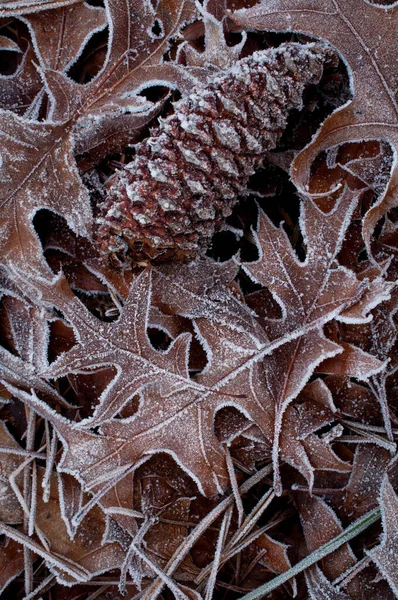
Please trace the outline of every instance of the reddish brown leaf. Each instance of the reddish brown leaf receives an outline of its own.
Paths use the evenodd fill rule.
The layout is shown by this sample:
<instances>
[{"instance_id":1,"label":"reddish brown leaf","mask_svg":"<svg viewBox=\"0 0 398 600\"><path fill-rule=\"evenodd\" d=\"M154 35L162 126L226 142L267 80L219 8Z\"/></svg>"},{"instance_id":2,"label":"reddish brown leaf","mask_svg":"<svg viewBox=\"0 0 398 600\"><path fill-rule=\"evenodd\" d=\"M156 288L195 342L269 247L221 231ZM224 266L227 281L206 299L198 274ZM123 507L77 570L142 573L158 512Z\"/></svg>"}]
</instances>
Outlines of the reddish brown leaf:
<instances>
[{"instance_id":1,"label":"reddish brown leaf","mask_svg":"<svg viewBox=\"0 0 398 600\"><path fill-rule=\"evenodd\" d=\"M56 281L53 287L53 302L62 309L78 332L78 344L67 353L60 356L43 374L46 378L55 378L71 373L84 373L114 365L117 369L117 375L103 393L93 416L87 423L91 426L95 426L111 418L120 411L129 399L149 385L157 385L164 396L169 396L178 390L198 386L189 379L187 359L190 334L181 334L165 352L157 352L151 345L146 333L148 321L151 293L151 275L148 270L134 280L122 314L115 324L100 324L70 292L66 283L62 278ZM101 335L94 338L91 332L100 326ZM66 303L62 295L70 297Z\"/></svg>"},{"instance_id":2,"label":"reddish brown leaf","mask_svg":"<svg viewBox=\"0 0 398 600\"><path fill-rule=\"evenodd\" d=\"M114 364L120 371L101 397L93 417L82 424L86 429L102 423L101 436L86 432L46 410L43 405L26 395L19 396L52 421L67 445L61 468L75 474L91 490L132 468L140 457L162 450L170 452L192 475L202 490L211 494L227 485L227 478L224 454L214 433L213 422L215 412L226 405L234 405L259 426L265 437L273 443L273 456L277 491L281 491L278 475L279 450L287 460L300 469L312 486L313 470L305 446L318 467L324 459L326 468L348 469L316 435L300 440L298 435L288 436L289 427L283 428L283 416L289 404L301 391L318 364L343 350L323 335L322 326L360 298L363 288L351 271L334 264L354 206L351 192L346 191L339 203L329 214L323 214L314 204L305 204L301 221L307 244L307 259L302 264L298 261L284 233L276 228L262 215L258 238L263 261L245 264L245 269L258 281L267 286L281 304L284 317L280 320L263 319L261 324L270 338L269 342L260 341L253 330L230 327L203 317L196 320L196 326L209 360L206 370L194 379L189 378L187 366L188 337L185 333L178 337L164 354L155 351L146 340L146 326L150 301L149 271L135 279L121 317L115 324L98 323L69 292L64 280L58 278L50 286L43 281L40 286L43 299L61 309L79 332L78 344L54 363L46 373L47 377L58 377L69 372L82 372ZM131 396L140 391L142 398L137 414L127 419L113 419ZM368 362L374 370L374 362L370 357ZM85 447L91 448L86 459ZM322 455L322 460L315 459L317 453Z\"/></svg>"},{"instance_id":3,"label":"reddish brown leaf","mask_svg":"<svg viewBox=\"0 0 398 600\"><path fill-rule=\"evenodd\" d=\"M24 568L24 559L22 546L13 540L5 538L4 542L0 548L0 593L1 595L7 586Z\"/></svg>"},{"instance_id":4,"label":"reddish brown leaf","mask_svg":"<svg viewBox=\"0 0 398 600\"><path fill-rule=\"evenodd\" d=\"M20 114L25 114L29 109L34 101L35 97L39 92L42 86L42 81L34 63L36 59L34 51L29 41L25 39L24 30L20 35L18 41L20 45L7 37L2 37L0 52L0 57L2 57L4 51L10 52L11 51L22 55L21 59L14 73L7 75L0 75L0 108L11 110Z\"/></svg>"},{"instance_id":5,"label":"reddish brown leaf","mask_svg":"<svg viewBox=\"0 0 398 600\"><path fill-rule=\"evenodd\" d=\"M23 511L17 498L10 484L9 478L17 468L21 466L29 455L25 455L21 447L8 431L3 421L0 421L0 443L1 447L0 474L0 520L6 523L17 524L23 520ZM16 480L20 484L24 475L19 473Z\"/></svg>"},{"instance_id":6,"label":"reddish brown leaf","mask_svg":"<svg viewBox=\"0 0 398 600\"><path fill-rule=\"evenodd\" d=\"M388 7L364 1L350 0L272 0L249 9L229 14L238 26L277 31L298 31L327 40L341 52L350 70L353 100L335 111L324 123L310 145L299 154L292 165L292 175L296 184L304 193L308 191L309 167L319 152L345 142L372 139L388 140L396 151L398 146L397 117L398 112L394 41L397 34L397 6ZM395 164L388 188L380 200L366 215L364 225L365 238L369 247L371 233L380 217L390 208L396 205L395 201L398 172ZM362 17L358 19L358 9Z\"/></svg>"},{"instance_id":7,"label":"reddish brown leaf","mask_svg":"<svg viewBox=\"0 0 398 600\"><path fill-rule=\"evenodd\" d=\"M0 18L4 17L15 16L13 15L19 16L22 14L26 14L38 12L49 9L80 3L82 0L4 0L3 5L0 11Z\"/></svg>"},{"instance_id":8,"label":"reddish brown leaf","mask_svg":"<svg viewBox=\"0 0 398 600\"><path fill-rule=\"evenodd\" d=\"M156 85L167 85L174 89L188 90L197 79L196 75L204 77L207 71L195 68L191 71L172 62L162 63L170 38L177 33L182 23L193 18L196 11L193 0L161 0L154 9L152 3L130 0L126 3L109 3L108 16L111 24L110 31L109 48L104 67L96 78L84 87L75 83L66 75L55 70L46 70L46 78L53 100L53 119L65 119L67 115L76 119L78 125L75 129L76 153L90 152L97 160L129 143L136 141L137 134L160 109L163 103L152 103L139 94L140 90ZM161 24L161 35L155 36L151 30L156 21ZM135 47L138 40L140 46Z\"/></svg>"},{"instance_id":9,"label":"reddish brown leaf","mask_svg":"<svg viewBox=\"0 0 398 600\"><path fill-rule=\"evenodd\" d=\"M42 69L53 69L57 71L66 71L78 58L87 42L92 35L105 27L107 22L104 9L92 6L86 3L78 3L74 4L71 2L61 7L57 11L51 10L43 10L38 13L26 16L23 20L28 25L37 58Z\"/></svg>"},{"instance_id":10,"label":"reddish brown leaf","mask_svg":"<svg viewBox=\"0 0 398 600\"><path fill-rule=\"evenodd\" d=\"M343 517L354 520L369 511L377 505L380 489L384 474L391 459L391 455L388 451L373 444L359 444L356 450L351 476L345 490L339 509L339 514Z\"/></svg>"},{"instance_id":11,"label":"reddish brown leaf","mask_svg":"<svg viewBox=\"0 0 398 600\"><path fill-rule=\"evenodd\" d=\"M315 550L323 544L332 539L343 531L343 529L334 511L322 500L316 496L312 496L300 492L297 496L297 501L300 513L306 542L309 553ZM356 559L351 549L348 544L344 544L343 546L331 554L325 559L320 562L324 575L331 580L335 579L356 563ZM318 526L314 527L315 522Z\"/></svg>"},{"instance_id":12,"label":"reddish brown leaf","mask_svg":"<svg viewBox=\"0 0 398 600\"><path fill-rule=\"evenodd\" d=\"M396 597L398 594L398 580L396 567L398 556L398 498L386 475L382 484L380 496L380 505L382 513L383 529L383 536L381 544L367 553L377 565L380 570L382 575L386 578Z\"/></svg>"},{"instance_id":13,"label":"reddish brown leaf","mask_svg":"<svg viewBox=\"0 0 398 600\"><path fill-rule=\"evenodd\" d=\"M311 567L305 571L305 577L309 593L312 600L350 600L350 596L343 591L336 589L319 568L316 566Z\"/></svg>"},{"instance_id":14,"label":"reddish brown leaf","mask_svg":"<svg viewBox=\"0 0 398 600\"><path fill-rule=\"evenodd\" d=\"M58 212L64 216L73 230L80 235L89 235L91 212L87 193L78 176L72 153L72 142L65 134L65 126L26 121L7 111L0 111L0 139L4 145L0 171L1 215L0 226L2 242L0 247L2 265L17 264L23 269L26 264L40 273L48 275L49 270L43 259L39 240L33 229L32 218L39 209L44 208Z\"/></svg>"}]
</instances>

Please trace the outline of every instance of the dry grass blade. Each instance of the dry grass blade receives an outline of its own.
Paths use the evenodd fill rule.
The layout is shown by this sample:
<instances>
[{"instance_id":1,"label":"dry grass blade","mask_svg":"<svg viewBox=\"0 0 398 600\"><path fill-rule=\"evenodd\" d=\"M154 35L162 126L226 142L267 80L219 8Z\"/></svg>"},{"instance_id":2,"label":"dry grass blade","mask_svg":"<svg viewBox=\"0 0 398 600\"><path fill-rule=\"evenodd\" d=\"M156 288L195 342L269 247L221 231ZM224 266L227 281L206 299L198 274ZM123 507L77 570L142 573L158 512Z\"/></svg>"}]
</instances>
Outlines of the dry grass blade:
<instances>
[{"instance_id":1,"label":"dry grass blade","mask_svg":"<svg viewBox=\"0 0 398 600\"><path fill-rule=\"evenodd\" d=\"M226 510L234 504L234 496L230 496L221 502L195 527L169 560L165 568L166 575L171 576L195 543L211 524ZM272 465L267 465L246 481L239 489L240 494L247 493L249 490L272 472ZM160 593L164 583L159 579L153 582L144 595L145 600L150 600Z\"/></svg>"},{"instance_id":2,"label":"dry grass blade","mask_svg":"<svg viewBox=\"0 0 398 600\"><path fill-rule=\"evenodd\" d=\"M227 445L225 449L226 453L226 462L229 476L233 493L235 500L236 507L238 512L238 523L240 528L244 518L244 510L241 497L239 493L238 485L237 481L234 467L229 448Z\"/></svg>"},{"instance_id":3,"label":"dry grass blade","mask_svg":"<svg viewBox=\"0 0 398 600\"><path fill-rule=\"evenodd\" d=\"M53 565L72 576L73 580L77 582L83 582L90 578L90 573L86 570L75 564L70 561L66 561L47 550L27 536L15 529L1 522L0 527L0 532L20 543L31 552L37 554L46 560L51 565Z\"/></svg>"},{"instance_id":4,"label":"dry grass blade","mask_svg":"<svg viewBox=\"0 0 398 600\"><path fill-rule=\"evenodd\" d=\"M24 600L33 600L35 599L52 585L55 580L55 575L51 574L41 582L31 593L24 597Z\"/></svg>"},{"instance_id":5,"label":"dry grass blade","mask_svg":"<svg viewBox=\"0 0 398 600\"><path fill-rule=\"evenodd\" d=\"M231 520L232 512L230 509L224 515L221 525L218 538L213 562L206 588L205 600L212 600L215 589L216 581L218 570L220 566L220 562L221 556L225 542L225 537L228 531L228 528Z\"/></svg>"},{"instance_id":6,"label":"dry grass blade","mask_svg":"<svg viewBox=\"0 0 398 600\"><path fill-rule=\"evenodd\" d=\"M239 551L238 548L245 547L247 541L241 541L246 538L266 509L275 497L275 493L273 489L269 489L264 495L246 518L227 544L224 550L222 558L220 557L221 562L225 562L230 557L234 555ZM197 583L200 583L206 579L213 568L214 562L203 569L200 575L196 579Z\"/></svg>"}]
</instances>

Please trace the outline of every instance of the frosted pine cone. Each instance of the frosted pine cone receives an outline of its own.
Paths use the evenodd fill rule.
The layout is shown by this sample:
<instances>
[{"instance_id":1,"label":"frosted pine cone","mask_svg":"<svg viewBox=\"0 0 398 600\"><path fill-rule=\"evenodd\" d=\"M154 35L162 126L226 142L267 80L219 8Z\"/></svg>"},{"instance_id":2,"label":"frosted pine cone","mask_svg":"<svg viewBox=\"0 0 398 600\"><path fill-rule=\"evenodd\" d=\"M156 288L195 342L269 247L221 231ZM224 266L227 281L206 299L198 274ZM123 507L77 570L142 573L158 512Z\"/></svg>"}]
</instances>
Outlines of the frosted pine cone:
<instances>
[{"instance_id":1,"label":"frosted pine cone","mask_svg":"<svg viewBox=\"0 0 398 600\"><path fill-rule=\"evenodd\" d=\"M101 249L116 259L123 256L135 262L146 259L193 257L208 246L214 232L220 230L251 175L259 165L265 151L273 149L283 133L290 110L302 107L303 91L307 85L318 83L322 75L324 64L333 52L324 45L315 43L307 44L286 43L278 48L257 52L249 57L236 62L232 68L211 80L207 86L195 88L192 93L174 104L174 113L163 121L138 148L136 155L110 189L103 206L97 234Z\"/></svg>"}]
</instances>

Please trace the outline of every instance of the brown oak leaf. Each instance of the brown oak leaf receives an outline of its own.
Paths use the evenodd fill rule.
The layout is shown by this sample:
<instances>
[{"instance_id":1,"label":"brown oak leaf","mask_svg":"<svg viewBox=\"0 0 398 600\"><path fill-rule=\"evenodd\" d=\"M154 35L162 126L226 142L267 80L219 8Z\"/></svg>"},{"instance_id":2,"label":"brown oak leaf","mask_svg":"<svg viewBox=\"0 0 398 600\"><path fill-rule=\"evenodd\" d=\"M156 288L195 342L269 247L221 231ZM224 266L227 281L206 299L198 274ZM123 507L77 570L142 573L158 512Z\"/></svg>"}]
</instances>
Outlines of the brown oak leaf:
<instances>
[{"instance_id":1,"label":"brown oak leaf","mask_svg":"<svg viewBox=\"0 0 398 600\"><path fill-rule=\"evenodd\" d=\"M343 494L341 502L338 503L338 513L343 518L355 519L361 516L376 506L381 485L386 470L391 459L391 455L386 449L378 447L373 444L359 444L356 450L351 475Z\"/></svg>"},{"instance_id":2,"label":"brown oak leaf","mask_svg":"<svg viewBox=\"0 0 398 600\"><path fill-rule=\"evenodd\" d=\"M163 57L168 48L169 40L178 33L182 24L193 19L196 14L196 8L193 0L176 0L172 2L165 0L158 2L155 9L151 3L138 0L130 0L126 3L106 2L110 31L106 61L98 76L84 86L77 84L65 74L53 69L46 69L45 78L53 102L52 113L54 119L65 120L68 116L76 121L74 134L76 154L89 153L93 165L106 155L121 149L124 145L136 142L142 129L162 107L164 99L154 104L139 94L143 89L161 85L187 92L198 79L206 76L207 70L200 67L184 68L174 62L164 62ZM160 28L160 34L154 34L152 30L156 23ZM86 166L91 162L86 157Z\"/></svg>"},{"instance_id":3,"label":"brown oak leaf","mask_svg":"<svg viewBox=\"0 0 398 600\"><path fill-rule=\"evenodd\" d=\"M267 0L247 9L231 12L230 16L239 27L261 30L284 31L297 31L329 41L342 55L350 70L353 99L345 104L328 117L310 144L297 156L292 165L291 172L295 183L304 193L308 193L309 166L320 152L346 142L377 139L387 140L397 152L398 145L397 116L398 112L395 40L397 35L397 5L385 6L363 0ZM364 220L364 234L369 249L371 234L377 222L389 208L396 206L396 190L398 182L398 172L395 159L390 181L385 193L367 213Z\"/></svg>"},{"instance_id":4,"label":"brown oak leaf","mask_svg":"<svg viewBox=\"0 0 398 600\"><path fill-rule=\"evenodd\" d=\"M367 553L377 565L381 573L387 580L395 595L398 596L398 577L396 565L397 563L396 559L398 554L398 497L393 488L386 474L381 488L380 499L380 504L383 526L383 537L381 543Z\"/></svg>"},{"instance_id":5,"label":"brown oak leaf","mask_svg":"<svg viewBox=\"0 0 398 600\"><path fill-rule=\"evenodd\" d=\"M277 492L281 490L278 473L279 453L302 471L312 486L313 468L303 447L314 457L316 439L304 434L295 451L287 429L283 430L283 417L295 419L286 412L289 405L299 394L318 365L327 358L342 352L343 348L325 337L322 330L324 324L336 318L345 318L341 313L363 296L367 307L364 282L357 281L354 273L336 264L336 258L356 201L352 193L347 189L333 210L325 214L310 202L302 206L301 225L307 249L306 261L299 261L282 229L278 229L262 214L257 238L261 257L257 262L244 264L245 269L257 281L268 288L282 307L283 319L258 319L269 339L259 340L250 329L243 331L212 320L211 315L195 319L195 327L208 356L208 366L192 380L187 371L187 354L190 338L185 334L180 335L164 355L154 350L145 336L150 300L150 271L145 272L134 280L122 314L117 323L99 323L69 291L65 281L59 277L50 285L43 280L33 282L45 302L57 306L79 331L78 344L51 365L45 375L50 378L114 364L119 370L119 375L101 398L92 418L74 426L33 397L20 391L18 397L52 422L63 439L65 450L60 469L75 474L87 490L95 491L134 468L136 462L158 451L168 451L193 477L201 490L208 494L223 490L228 481L224 453L214 433L213 422L215 413L224 406L233 405L259 426L265 437L273 443L273 455ZM129 418L113 418L131 396L140 391L138 411ZM358 352L363 371L355 364L354 373L366 377L366 364L374 371L376 361ZM330 467L336 467L337 457L329 455ZM88 430L101 424L100 435ZM348 467L340 462L343 471Z\"/></svg>"},{"instance_id":6,"label":"brown oak leaf","mask_svg":"<svg viewBox=\"0 0 398 600\"><path fill-rule=\"evenodd\" d=\"M67 71L70 67L79 57L90 37L95 33L105 28L107 21L104 8L89 5L84 2L60 7L58 11L50 10L43 10L38 13L27 15L22 19L28 26L39 64L43 70L52 69L59 71ZM75 27L78 22L79 26Z\"/></svg>"},{"instance_id":7,"label":"brown oak leaf","mask_svg":"<svg viewBox=\"0 0 398 600\"><path fill-rule=\"evenodd\" d=\"M20 114L25 114L29 109L42 86L41 78L34 64L36 57L31 43L25 38L22 31L15 41L8 37L1 36L0 47L0 62L7 62L2 58L3 52L13 52L22 55L14 73L0 75L0 108L11 110Z\"/></svg>"},{"instance_id":8,"label":"brown oak leaf","mask_svg":"<svg viewBox=\"0 0 398 600\"><path fill-rule=\"evenodd\" d=\"M2 545L0 547L0 593L1 595L10 582L22 572L24 568L24 554L21 545L10 539L5 538Z\"/></svg>"},{"instance_id":9,"label":"brown oak leaf","mask_svg":"<svg viewBox=\"0 0 398 600\"><path fill-rule=\"evenodd\" d=\"M350 596L343 591L336 588L325 576L319 567L315 566L311 567L305 571L305 578L310 596L312 600L350 600Z\"/></svg>"},{"instance_id":10,"label":"brown oak leaf","mask_svg":"<svg viewBox=\"0 0 398 600\"><path fill-rule=\"evenodd\" d=\"M35 121L28 121L8 111L0 111L0 143L2 144L0 172L0 205L1 209L0 226L0 243L1 263L7 266L14 264L19 265L23 270L28 264L39 273L50 275L51 271L43 259L40 243L33 227L32 220L38 209L46 208L63 215L72 229L80 235L88 237L90 231L91 211L87 192L80 180L73 157L72 140L65 135L65 126L60 124L48 124Z\"/></svg>"},{"instance_id":11,"label":"brown oak leaf","mask_svg":"<svg viewBox=\"0 0 398 600\"><path fill-rule=\"evenodd\" d=\"M331 358L342 352L342 348L324 337L322 325L334 319L360 322L360 317L345 316L344 312L354 304L361 304L359 298L364 297L365 313L373 306L368 304L364 290L352 272L341 266L333 268L338 253L354 207L352 192L346 190L339 202L328 214L322 213L314 203L307 202L302 205L301 227L306 247L306 259L301 263L292 248L283 228L276 229L264 215L260 220L260 228L257 234L260 256L257 262L244 264L245 270L257 282L268 288L281 307L283 319L262 319L262 325L272 340L284 339L284 345L278 343L271 356L267 360L267 369L264 374L266 393L275 408L273 459L276 473L278 468L279 437L281 432L283 415L288 405L299 393L307 381L310 373L327 358ZM371 360L374 369L377 361Z\"/></svg>"},{"instance_id":12,"label":"brown oak leaf","mask_svg":"<svg viewBox=\"0 0 398 600\"><path fill-rule=\"evenodd\" d=\"M166 398L181 390L188 388L202 389L190 379L188 371L188 349L191 338L190 334L182 333L164 353L155 350L148 339L146 331L148 322L151 294L151 271L145 271L133 281L130 291L120 318L114 323L99 323L70 291L69 286L63 278L58 278L53 288L53 303L60 308L75 327L78 344L68 352L63 354L41 375L45 377L54 379L69 373L82 373L114 365L117 369L117 375L103 393L89 425L94 427L115 416L132 397L149 385L158 386L161 394ZM51 296L48 292L46 299L48 303ZM98 335L92 335L97 329Z\"/></svg>"},{"instance_id":13,"label":"brown oak leaf","mask_svg":"<svg viewBox=\"0 0 398 600\"><path fill-rule=\"evenodd\" d=\"M0 465L0 520L6 523L15 524L21 523L23 519L23 511L16 495L10 484L9 478L24 462L28 455L24 455L24 452L16 440L12 437L3 421L0 421L0 442L2 450ZM20 473L17 477L17 482L22 483L23 476Z\"/></svg>"},{"instance_id":14,"label":"brown oak leaf","mask_svg":"<svg viewBox=\"0 0 398 600\"><path fill-rule=\"evenodd\" d=\"M325 501L315 496L300 492L296 494L296 500L299 510L304 534L308 552L312 552L325 543L341 533L343 528L339 520L331 507L327 505ZM346 543L337 550L330 554L327 558L322 560L319 564L324 574L328 579L333 580L343 573L350 567L356 564L356 558L348 543ZM322 524L318 527L314 527L314 523Z\"/></svg>"},{"instance_id":15,"label":"brown oak leaf","mask_svg":"<svg viewBox=\"0 0 398 600\"><path fill-rule=\"evenodd\" d=\"M14 16L18 16L25 14L40 12L49 9L81 3L81 0L3 0L0 12L0 18Z\"/></svg>"},{"instance_id":16,"label":"brown oak leaf","mask_svg":"<svg viewBox=\"0 0 398 600\"><path fill-rule=\"evenodd\" d=\"M105 518L100 508L94 507L78 529L73 540L70 537L60 511L60 501L56 479L54 472L49 501L44 503L41 495L37 494L35 510L36 514L35 525L40 535L29 536L2 523L0 525L0 531L13 540L32 550L44 559L47 565L61 583L69 585L79 582L89 581L94 575L119 567L123 561L124 552L118 543L102 543L106 527ZM39 469L39 482L38 489L41 490L41 480L44 473L44 469ZM57 532L57 536L53 535L54 527Z\"/></svg>"}]
</instances>

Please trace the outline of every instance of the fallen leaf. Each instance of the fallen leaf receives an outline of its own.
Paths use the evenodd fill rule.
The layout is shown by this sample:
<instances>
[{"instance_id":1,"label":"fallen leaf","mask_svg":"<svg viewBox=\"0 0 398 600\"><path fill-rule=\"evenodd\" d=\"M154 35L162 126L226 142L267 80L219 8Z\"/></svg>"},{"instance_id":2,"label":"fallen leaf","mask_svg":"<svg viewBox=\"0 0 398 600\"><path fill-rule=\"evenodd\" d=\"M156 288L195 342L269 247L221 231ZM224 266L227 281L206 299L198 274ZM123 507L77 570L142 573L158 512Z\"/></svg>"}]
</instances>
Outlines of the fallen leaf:
<instances>
[{"instance_id":1,"label":"fallen leaf","mask_svg":"<svg viewBox=\"0 0 398 600\"><path fill-rule=\"evenodd\" d=\"M86 1L73 4L64 5L57 10L43 10L38 13L27 15L22 19L28 26L39 64L43 70L52 69L62 72L67 71L78 58L92 35L104 29L107 23L105 11L102 7L89 5ZM75 27L78 22L79 27Z\"/></svg>"},{"instance_id":2,"label":"fallen leaf","mask_svg":"<svg viewBox=\"0 0 398 600\"><path fill-rule=\"evenodd\" d=\"M380 504L383 526L383 537L381 542L378 546L367 552L367 553L377 565L381 573L387 580L396 597L398 594L398 580L396 567L398 554L398 498L387 476L385 474L380 493Z\"/></svg>"},{"instance_id":3,"label":"fallen leaf","mask_svg":"<svg viewBox=\"0 0 398 600\"><path fill-rule=\"evenodd\" d=\"M23 511L16 495L10 484L9 478L25 461L29 454L25 454L21 447L8 431L4 422L0 420L0 438L1 450L0 473L0 520L6 523L15 524L21 523L23 519ZM16 481L21 483L24 474L20 473L17 477Z\"/></svg>"},{"instance_id":4,"label":"fallen leaf","mask_svg":"<svg viewBox=\"0 0 398 600\"><path fill-rule=\"evenodd\" d=\"M310 596L312 600L350 600L350 596L345 593L344 591L336 589L333 585L325 576L319 567L315 565L316 566L311 567L305 571L305 578Z\"/></svg>"},{"instance_id":5,"label":"fallen leaf","mask_svg":"<svg viewBox=\"0 0 398 600\"><path fill-rule=\"evenodd\" d=\"M24 567L24 558L22 546L14 541L6 538L0 548L0 594L2 594L9 583L23 571Z\"/></svg>"},{"instance_id":6,"label":"fallen leaf","mask_svg":"<svg viewBox=\"0 0 398 600\"><path fill-rule=\"evenodd\" d=\"M397 6L382 6L376 3L354 0L272 0L258 4L251 8L228 13L238 27L277 31L297 31L326 40L341 53L349 68L353 98L328 117L309 145L294 160L291 171L294 182L303 193L308 193L309 167L319 153L345 142L380 139L388 141L396 152L398 147L396 58L393 41L397 34ZM395 159L390 181L384 194L365 216L364 225L364 234L368 249L370 249L370 237L377 222L389 208L396 206L396 192L398 172ZM357 19L359 6L361 18Z\"/></svg>"},{"instance_id":7,"label":"fallen leaf","mask_svg":"<svg viewBox=\"0 0 398 600\"><path fill-rule=\"evenodd\" d=\"M391 459L391 455L386 449L378 447L373 444L359 444L356 450L351 475L340 502L338 502L338 511L342 518L347 518L351 520L358 518L373 508L377 505L381 484L386 470Z\"/></svg>"},{"instance_id":8,"label":"fallen leaf","mask_svg":"<svg viewBox=\"0 0 398 600\"><path fill-rule=\"evenodd\" d=\"M14 16L14 15L19 16L25 13L33 13L42 11L48 9L80 3L82 0L3 0L2 7L0 10L0 18Z\"/></svg>"},{"instance_id":9,"label":"fallen leaf","mask_svg":"<svg viewBox=\"0 0 398 600\"><path fill-rule=\"evenodd\" d=\"M33 227L32 220L38 210L44 208L61 213L67 220L71 228L80 235L89 236L91 220L91 211L87 193L80 180L74 163L71 139L65 136L65 125L49 124L33 121L28 121L8 111L0 111L0 140L3 144L2 159L0 170L1 215L0 226L2 242L0 247L2 264L8 266L12 264L21 266L28 264L39 273L49 276L51 272L43 259L41 246Z\"/></svg>"},{"instance_id":10,"label":"fallen leaf","mask_svg":"<svg viewBox=\"0 0 398 600\"><path fill-rule=\"evenodd\" d=\"M326 358L342 352L342 347L324 337L322 327L359 299L365 288L351 271L336 265L335 260L356 201L348 190L331 212L324 214L313 204L304 204L301 223L307 246L307 258L302 264L298 261L285 234L276 228L263 215L257 236L261 257L257 263L245 263L245 269L257 281L268 287L282 307L283 319L258 319L270 341L260 341L253 331L232 328L205 317L197 318L195 326L210 363L195 379L188 376L187 355L190 338L182 333L163 354L153 349L145 336L150 300L150 272L145 272L134 280L122 314L116 323L99 323L71 293L64 279L58 277L52 282L35 282L45 304L56 305L79 331L78 343L74 348L57 359L43 375L53 377L115 365L120 372L102 395L92 418L75 426L47 409L32 396L23 394L18 396L53 423L65 444L65 451L60 468L76 474L87 490L94 490L134 467L139 458L161 451L170 452L206 494L221 491L228 481L224 454L215 435L213 425L214 414L226 405L235 406L260 427L266 439L272 442L276 489L281 492L279 477L279 453L303 473L312 487L314 468L307 455L307 449L318 466L315 456L320 452L328 467L344 471L348 468L317 436L311 435L303 441L288 435L288 428L283 428L283 418L289 404L298 396L316 367ZM113 418L137 391L141 396L138 411L131 417L122 420ZM101 424L101 436L84 430ZM373 370L376 363L369 357L366 363ZM363 372L365 355L360 353ZM33 284L23 277L24 286ZM131 369L135 369L136 376L131 378ZM290 423L294 424L293 412Z\"/></svg>"},{"instance_id":11,"label":"fallen leaf","mask_svg":"<svg viewBox=\"0 0 398 600\"><path fill-rule=\"evenodd\" d=\"M300 492L296 494L296 499L301 516L301 520L308 551L310 553L338 535L343 531L343 527L331 507L327 505L325 501L315 496ZM328 579L333 580L343 573L350 567L356 564L356 558L348 543L346 543L320 562L320 565L324 574ZM314 527L314 523L318 523L319 527Z\"/></svg>"}]
</instances>

